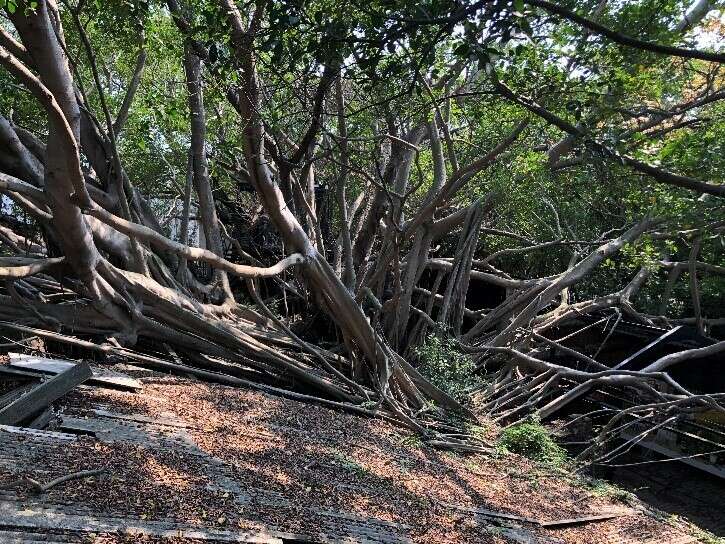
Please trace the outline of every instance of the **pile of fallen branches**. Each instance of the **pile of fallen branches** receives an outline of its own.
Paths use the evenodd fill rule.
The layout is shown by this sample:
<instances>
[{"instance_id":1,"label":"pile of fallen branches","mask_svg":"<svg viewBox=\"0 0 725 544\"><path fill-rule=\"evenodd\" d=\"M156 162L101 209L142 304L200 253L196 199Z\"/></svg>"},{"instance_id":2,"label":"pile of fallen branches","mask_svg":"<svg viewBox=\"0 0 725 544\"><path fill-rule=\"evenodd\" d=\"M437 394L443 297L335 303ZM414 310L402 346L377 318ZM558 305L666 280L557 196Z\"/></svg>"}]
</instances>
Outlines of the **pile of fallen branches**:
<instances>
[{"instance_id":1,"label":"pile of fallen branches","mask_svg":"<svg viewBox=\"0 0 725 544\"><path fill-rule=\"evenodd\" d=\"M490 384L475 395L482 410L503 425L512 425L531 417L542 419L550 418L575 401L595 391L606 391L622 402L612 405L595 403L589 412L576 415L564 423L563 428L574 426L582 420L598 420L602 422L596 433L582 437L590 444L578 454L577 460L587 464L605 464L627 452L644 440L653 439L661 428L673 428L681 421L694 421L693 415L704 412L725 414L725 393L700 394L691 392L671 377L666 371L671 366L701 357L711 356L725 351L725 342L679 352L659 358L641 370L636 371L607 366L586 355L530 331L535 347L528 354L511 347L490 347L487 351L506 356L507 362L496 371L489 374ZM552 347L573 358L578 364L570 366L552 363L536 356L546 354ZM721 455L724 450L717 448L717 442L713 442L710 451L695 454L691 457ZM489 358L494 361L498 356L494 355ZM472 353L481 351L468 348Z\"/></svg>"},{"instance_id":2,"label":"pile of fallen branches","mask_svg":"<svg viewBox=\"0 0 725 544\"><path fill-rule=\"evenodd\" d=\"M713 342L709 345L672 353L651 361L640 370L623 369L619 364L605 364L596 358L609 337L604 333L597 353L586 354L565 344L586 330L613 321L609 336L623 318L635 323L671 328L677 325L693 325L701 333L720 321L704 319L699 310L698 270L723 275L725 268L697 261L701 239L718 240L723 228L721 221L697 230L679 231L669 236L685 237L693 242L689 262L660 261L643 266L622 289L606 295L574 303L570 302L570 289L602 261L649 230L654 237L665 238L659 220L647 218L619 236L604 243L579 260L575 252L568 269L557 276L522 281L481 274L478 278L492 283L506 281L509 294L501 304L486 313L465 333L459 336L461 350L473 356L479 370L489 383L474 394L480 409L503 425L512 425L532 416L543 421L595 390L619 390L627 399L627 405L620 408L599 408L577 419L595 416L605 419L595 441L578 456L582 461L603 463L656 433L661 428L692 417L693 413L713 411L725 414L725 393L705 394L688 390L669 375L668 370L696 359L714 356L725 352L725 341ZM689 278L696 316L691 319L669 319L662 315L644 315L635 309L632 301L647 280L653 277L658 268L667 271L667 287L663 295L661 307L664 314L675 281L684 268L692 272ZM551 362L553 352L562 354L572 363L565 365ZM577 329L557 339L557 333L577 323ZM633 429L638 431L621 444L617 441ZM591 323L581 325L581 317L597 318ZM529 244L528 249L538 249L548 244ZM448 267L448 261L439 260L435 266Z\"/></svg>"}]
</instances>

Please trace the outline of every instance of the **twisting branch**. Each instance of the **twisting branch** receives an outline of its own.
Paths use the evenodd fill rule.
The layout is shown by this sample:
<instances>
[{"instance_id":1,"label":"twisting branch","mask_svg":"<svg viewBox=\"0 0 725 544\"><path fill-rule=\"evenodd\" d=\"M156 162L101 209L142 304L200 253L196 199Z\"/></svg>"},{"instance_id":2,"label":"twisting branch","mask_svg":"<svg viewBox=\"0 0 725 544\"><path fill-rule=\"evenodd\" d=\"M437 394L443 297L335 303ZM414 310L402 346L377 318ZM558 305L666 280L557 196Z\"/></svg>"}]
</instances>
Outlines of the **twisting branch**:
<instances>
[{"instance_id":1,"label":"twisting branch","mask_svg":"<svg viewBox=\"0 0 725 544\"><path fill-rule=\"evenodd\" d=\"M553 14L558 15L579 25L594 33L604 36L617 43L637 49L649 51L661 54L686 58L698 59L720 63L725 63L725 54L713 53L692 49L687 49L642 41L614 31L596 22L581 16L560 5L544 0L523 0L526 4L543 9Z\"/></svg>"},{"instance_id":2,"label":"twisting branch","mask_svg":"<svg viewBox=\"0 0 725 544\"><path fill-rule=\"evenodd\" d=\"M190 247L169 239L145 226L132 223L110 213L94 203L85 211L90 215L111 226L117 230L127 235L136 237L138 240L172 252L191 260L200 260L208 263L212 266L219 269L244 278L258 278L276 276L289 267L295 265L302 264L305 260L304 256L298 253L292 254L271 267L263 268L236 264L229 261L208 250L196 247Z\"/></svg>"},{"instance_id":3,"label":"twisting branch","mask_svg":"<svg viewBox=\"0 0 725 544\"><path fill-rule=\"evenodd\" d=\"M52 480L45 484L42 484L36 480L31 478L24 478L25 482L28 483L36 494L42 494L47 492L54 487L71 480L87 478L97 476L105 472L105 469L97 469L93 470L87 470L71 473Z\"/></svg>"},{"instance_id":4,"label":"twisting branch","mask_svg":"<svg viewBox=\"0 0 725 544\"><path fill-rule=\"evenodd\" d=\"M709 346L682 351L665 356L655 361L643 369L643 372L660 372L670 367L683 362L694 359L711 356L725 351L725 340Z\"/></svg>"},{"instance_id":5,"label":"twisting branch","mask_svg":"<svg viewBox=\"0 0 725 544\"><path fill-rule=\"evenodd\" d=\"M700 300L700 291L697 278L697 259L702 242L701 237L697 236L693 241L688 263L688 271L690 286L690 290L692 299L693 311L697 329L700 334L704 333Z\"/></svg>"},{"instance_id":6,"label":"twisting branch","mask_svg":"<svg viewBox=\"0 0 725 544\"><path fill-rule=\"evenodd\" d=\"M66 149L65 155L70 158L68 168L73 186L82 204L89 204L91 200L85 185L84 177L80 167L79 147L75 139L75 135L53 93L22 63L5 49L0 46L0 64L4 65L12 74L25 84L29 91L36 97L56 123L62 134L60 140Z\"/></svg>"},{"instance_id":7,"label":"twisting branch","mask_svg":"<svg viewBox=\"0 0 725 544\"><path fill-rule=\"evenodd\" d=\"M648 175L659 182L703 193L712 194L718 196L725 196L725 184L714 184L689 177L671 173L651 165L642 162L629 156L620 154L601 143L589 138L587 141L602 152L606 156L613 158L637 171ZM494 85L501 95L518 104L569 134L579 137L587 138L586 132L538 104L533 100L518 95L502 82L494 79Z\"/></svg>"},{"instance_id":8,"label":"twisting branch","mask_svg":"<svg viewBox=\"0 0 725 544\"><path fill-rule=\"evenodd\" d=\"M17 278L22 278L43 272L63 262L65 258L63 257L42 259L38 259L19 257L0 257L0 278L8 279Z\"/></svg>"},{"instance_id":9,"label":"twisting branch","mask_svg":"<svg viewBox=\"0 0 725 544\"><path fill-rule=\"evenodd\" d=\"M70 10L86 52L104 116L113 160L115 187L123 219L132 220L129 204L129 199L131 195L126 193L126 189L124 185L122 164L118 150L114 128L114 124L106 101L105 96L98 72L95 54L92 46L78 15L75 10ZM145 257L138 242L132 235L130 241L133 254L133 262L136 271L148 276L149 272Z\"/></svg>"},{"instance_id":10,"label":"twisting branch","mask_svg":"<svg viewBox=\"0 0 725 544\"><path fill-rule=\"evenodd\" d=\"M346 192L346 186L350 164L347 125L345 114L345 103L341 78L337 77L335 90L337 113L338 129L340 140L339 144L340 152L340 167L341 171L337 181L336 194L340 215L342 246L340 254L343 268L341 277L347 288L352 291L356 283L349 215Z\"/></svg>"},{"instance_id":11,"label":"twisting branch","mask_svg":"<svg viewBox=\"0 0 725 544\"><path fill-rule=\"evenodd\" d=\"M587 275L605 259L617 253L627 244L635 240L650 228L662 220L648 217L639 222L619 237L601 246L587 256L568 271L555 280L547 287L517 315L515 319L491 342L491 346L501 346L506 344L511 338L517 329L525 325L536 316L539 311L548 304L565 288L575 284Z\"/></svg>"}]
</instances>

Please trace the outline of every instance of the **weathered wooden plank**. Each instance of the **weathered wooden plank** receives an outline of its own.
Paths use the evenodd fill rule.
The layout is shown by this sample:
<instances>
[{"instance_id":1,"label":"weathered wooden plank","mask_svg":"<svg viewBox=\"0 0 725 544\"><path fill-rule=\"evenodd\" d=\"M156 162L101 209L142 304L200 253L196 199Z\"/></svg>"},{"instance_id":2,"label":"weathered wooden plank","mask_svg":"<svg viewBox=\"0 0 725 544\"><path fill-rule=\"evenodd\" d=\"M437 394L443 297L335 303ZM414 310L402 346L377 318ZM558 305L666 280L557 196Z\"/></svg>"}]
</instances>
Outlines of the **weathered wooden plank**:
<instances>
[{"instance_id":1,"label":"weathered wooden plank","mask_svg":"<svg viewBox=\"0 0 725 544\"><path fill-rule=\"evenodd\" d=\"M81 510L67 505L0 499L0 527L18 532L23 530L56 532L63 531L73 535L82 535L89 536L98 532L132 536L140 539L144 536L149 537L180 539L191 539L215 542L237 542L263 544L284 544L284 542L306 542L322 544L411 544L408 538L396 535L337 532L330 534L320 530L305 534L287 532L276 527L268 527L255 520L249 520L254 529L232 531L170 519L141 519L131 516L113 516Z\"/></svg>"},{"instance_id":2,"label":"weathered wooden plank","mask_svg":"<svg viewBox=\"0 0 725 544\"><path fill-rule=\"evenodd\" d=\"M13 368L7 364L0 364L0 374L8 376L14 379L18 379L35 380L39 378L43 378L45 375L39 372L33 372L25 371Z\"/></svg>"},{"instance_id":3,"label":"weathered wooden plank","mask_svg":"<svg viewBox=\"0 0 725 544\"><path fill-rule=\"evenodd\" d=\"M6 441L5 437L2 437L2 433L8 433L20 436L26 439L39 439L55 441L74 441L78 439L77 435L67 433L52 431L38 430L26 428L7 425L0 425L0 446L2 446ZM2 451L2 447L0 447L0 452Z\"/></svg>"},{"instance_id":4,"label":"weathered wooden plank","mask_svg":"<svg viewBox=\"0 0 725 544\"><path fill-rule=\"evenodd\" d=\"M15 353L9 353L10 362L9 366L15 369L28 372L36 372L44 374L56 375L68 369L76 363L62 359L44 358ZM92 378L88 380L88 384L118 389L134 391L139 391L143 389L143 385L139 381L124 374L93 365L91 368L93 374Z\"/></svg>"},{"instance_id":5,"label":"weathered wooden plank","mask_svg":"<svg viewBox=\"0 0 725 544\"><path fill-rule=\"evenodd\" d=\"M130 442L150 447L179 447L185 444L193 444L192 438L185 428L173 427L165 428L130 420L124 420L101 417L97 418L77 417L63 415L60 427L61 430L91 435L96 437L106 442Z\"/></svg>"},{"instance_id":6,"label":"weathered wooden plank","mask_svg":"<svg viewBox=\"0 0 725 544\"><path fill-rule=\"evenodd\" d=\"M532 518L524 517L506 513L494 511L487 509L475 507L470 507L459 505L439 502L442 506L461 511L480 515L485 517L502 519L529 523L534 524L540 524L539 520Z\"/></svg>"},{"instance_id":7,"label":"weathered wooden plank","mask_svg":"<svg viewBox=\"0 0 725 544\"><path fill-rule=\"evenodd\" d=\"M620 517L635 515L637 512L633 510L625 510L627 511L610 512L606 512L598 514L585 515L580 517L539 522L542 527L557 528L572 525L578 525L592 522L609 520Z\"/></svg>"},{"instance_id":8,"label":"weathered wooden plank","mask_svg":"<svg viewBox=\"0 0 725 544\"><path fill-rule=\"evenodd\" d=\"M22 385L8 392L0 397L0 408L5 406L16 400L26 392L30 389L30 386Z\"/></svg>"},{"instance_id":9,"label":"weathered wooden plank","mask_svg":"<svg viewBox=\"0 0 725 544\"><path fill-rule=\"evenodd\" d=\"M110 411L100 408L93 408L91 411L96 415L102 417L136 422L146 424L174 427L185 429L190 429L203 430L202 427L190 425L178 418L166 417L151 417L140 414L123 414Z\"/></svg>"},{"instance_id":10,"label":"weathered wooden plank","mask_svg":"<svg viewBox=\"0 0 725 544\"><path fill-rule=\"evenodd\" d=\"M28 428L36 429L40 430L45 429L52 419L54 414L52 407L49 406L39 414L28 424Z\"/></svg>"},{"instance_id":11,"label":"weathered wooden plank","mask_svg":"<svg viewBox=\"0 0 725 544\"><path fill-rule=\"evenodd\" d=\"M4 544L64 544L68 543L75 544L82 542L81 537L76 535L39 533L34 531L11 531L0 529L0 541Z\"/></svg>"},{"instance_id":12,"label":"weathered wooden plank","mask_svg":"<svg viewBox=\"0 0 725 544\"><path fill-rule=\"evenodd\" d=\"M45 408L80 384L89 379L93 374L87 363L80 363L38 385L21 397L0 410L0 424L9 425L15 425L32 416Z\"/></svg>"},{"instance_id":13,"label":"weathered wooden plank","mask_svg":"<svg viewBox=\"0 0 725 544\"><path fill-rule=\"evenodd\" d=\"M191 524L144 520L130 517L118 518L88 515L74 515L55 508L33 507L0 500L0 525L17 531L24 528L35 530L61 530L88 536L94 533L102 532L141 537L145 536L165 538L194 539L217 542L229 542L267 544L283 544L283 538L287 538L288 534L270 530L242 531L228 531ZM288 535L294 537L299 535Z\"/></svg>"}]
</instances>

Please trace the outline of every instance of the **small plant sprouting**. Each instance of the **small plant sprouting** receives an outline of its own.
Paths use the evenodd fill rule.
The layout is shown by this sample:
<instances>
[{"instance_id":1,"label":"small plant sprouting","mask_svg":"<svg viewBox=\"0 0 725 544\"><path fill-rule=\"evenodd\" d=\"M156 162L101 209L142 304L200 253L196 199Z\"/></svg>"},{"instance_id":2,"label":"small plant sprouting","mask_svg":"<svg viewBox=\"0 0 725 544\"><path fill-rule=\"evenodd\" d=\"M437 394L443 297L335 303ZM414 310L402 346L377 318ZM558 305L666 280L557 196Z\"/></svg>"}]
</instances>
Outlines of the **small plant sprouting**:
<instances>
[{"instance_id":1,"label":"small plant sprouting","mask_svg":"<svg viewBox=\"0 0 725 544\"><path fill-rule=\"evenodd\" d=\"M334 462L347 470L361 476L368 472L366 468L361 465L356 461L352 459L343 453L338 451L334 451L333 454Z\"/></svg>"}]
</instances>

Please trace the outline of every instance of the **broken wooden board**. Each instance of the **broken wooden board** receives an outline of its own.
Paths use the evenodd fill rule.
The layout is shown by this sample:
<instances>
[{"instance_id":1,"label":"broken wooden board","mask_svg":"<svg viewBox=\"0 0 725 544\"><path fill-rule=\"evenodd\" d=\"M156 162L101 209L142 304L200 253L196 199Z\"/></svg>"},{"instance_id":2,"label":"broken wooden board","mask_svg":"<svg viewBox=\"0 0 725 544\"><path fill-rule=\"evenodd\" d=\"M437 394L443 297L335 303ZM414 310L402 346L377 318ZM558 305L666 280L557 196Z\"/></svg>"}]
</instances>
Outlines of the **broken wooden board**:
<instances>
[{"instance_id":1,"label":"broken wooden board","mask_svg":"<svg viewBox=\"0 0 725 544\"><path fill-rule=\"evenodd\" d=\"M41 441L46 440L51 442L56 441L76 441L78 437L74 434L52 431L38 430L20 427L5 425L0 425L0 447L5 445L12 440L7 437L3 437L1 433L6 433L15 437L20 437L22 441L34 440Z\"/></svg>"},{"instance_id":2,"label":"broken wooden board","mask_svg":"<svg viewBox=\"0 0 725 544\"><path fill-rule=\"evenodd\" d=\"M44 409L82 383L89 379L93 375L90 367L85 363L80 363L69 368L46 381L37 385L15 401L0 409L0 424L9 425L16 425L21 422L32 417Z\"/></svg>"},{"instance_id":3,"label":"broken wooden board","mask_svg":"<svg viewBox=\"0 0 725 544\"><path fill-rule=\"evenodd\" d=\"M34 372L49 375L56 375L66 370L75 364L74 362L58 359L38 357L15 353L9 353L10 362L9 366L14 369L26 372ZM92 378L87 381L88 385L93 385L137 392L143 390L143 385L139 381L124 374L96 366L91 366L92 374Z\"/></svg>"},{"instance_id":4,"label":"broken wooden board","mask_svg":"<svg viewBox=\"0 0 725 544\"><path fill-rule=\"evenodd\" d=\"M25 371L17 369L12 367L7 364L0 364L0 374L7 376L9 378L20 380L35 380L44 378L48 374L44 374L39 372Z\"/></svg>"},{"instance_id":5,"label":"broken wooden board","mask_svg":"<svg viewBox=\"0 0 725 544\"><path fill-rule=\"evenodd\" d=\"M53 408L49 406L43 411L39 414L31 421L27 424L28 428L36 429L41 430L45 429L48 425L53 419L55 415Z\"/></svg>"},{"instance_id":6,"label":"broken wooden board","mask_svg":"<svg viewBox=\"0 0 725 544\"><path fill-rule=\"evenodd\" d=\"M540 526L550 528L558 528L572 525L576 525L599 521L603 521L625 516L634 515L636 512L630 509L595 513L585 513L578 517L553 520L548 521L505 513L482 508L471 507L440 502L438 503L448 508L471 513L487 518L501 519L509 521L516 521Z\"/></svg>"}]
</instances>

